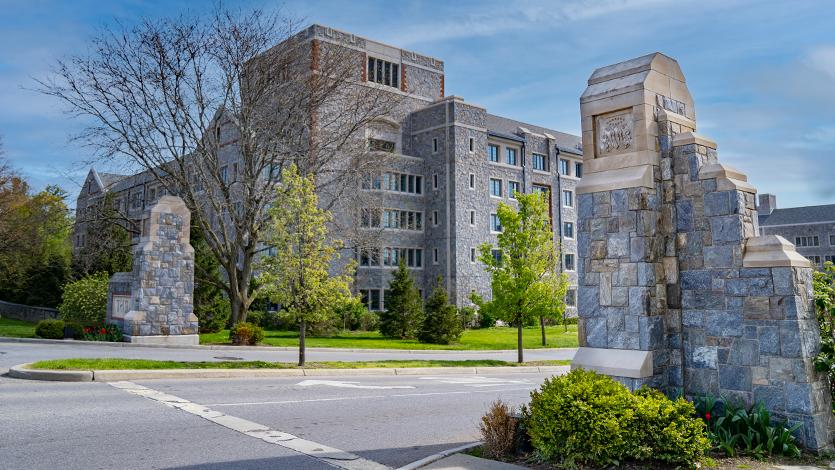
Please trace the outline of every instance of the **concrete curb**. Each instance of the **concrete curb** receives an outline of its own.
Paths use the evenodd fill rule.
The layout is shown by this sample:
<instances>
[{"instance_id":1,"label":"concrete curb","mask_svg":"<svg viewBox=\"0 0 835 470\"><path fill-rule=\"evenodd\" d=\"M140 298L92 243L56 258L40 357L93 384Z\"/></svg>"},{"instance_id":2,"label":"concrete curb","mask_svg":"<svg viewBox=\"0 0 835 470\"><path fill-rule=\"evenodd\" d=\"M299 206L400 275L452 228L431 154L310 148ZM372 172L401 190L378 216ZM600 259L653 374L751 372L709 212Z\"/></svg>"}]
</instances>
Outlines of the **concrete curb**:
<instances>
[{"instance_id":1,"label":"concrete curb","mask_svg":"<svg viewBox=\"0 0 835 470\"><path fill-rule=\"evenodd\" d=\"M415 470L426 466L451 455L469 450L482 445L481 441L466 444L461 446L436 453L398 468L395 470Z\"/></svg>"},{"instance_id":2,"label":"concrete curb","mask_svg":"<svg viewBox=\"0 0 835 470\"><path fill-rule=\"evenodd\" d=\"M0 343L61 344L65 345L119 347L159 348L174 349L241 351L298 351L298 347L256 346L208 345L166 345L119 342L104 342L80 341L68 339L64 340L56 340L36 338L22 338L0 337ZM376 349L307 347L306 351L321 352L350 352L420 354L431 354L444 353L463 354L516 353L516 349L510 350L461 350L439 349L420 350L400 349ZM578 348L543 348L539 349L525 349L526 352L543 352L576 351Z\"/></svg>"},{"instance_id":3,"label":"concrete curb","mask_svg":"<svg viewBox=\"0 0 835 470\"><path fill-rule=\"evenodd\" d=\"M570 366L533 366L481 368L463 367L407 368L322 369L169 369L147 370L98 370L74 371L29 369L30 363L13 366L9 372L9 377L32 380L81 382L87 381L110 382L155 379L207 379L240 378L299 377L348 376L362 376L385 375L389 376L426 375L473 375L499 372L504 373L532 373L567 372Z\"/></svg>"}]
</instances>

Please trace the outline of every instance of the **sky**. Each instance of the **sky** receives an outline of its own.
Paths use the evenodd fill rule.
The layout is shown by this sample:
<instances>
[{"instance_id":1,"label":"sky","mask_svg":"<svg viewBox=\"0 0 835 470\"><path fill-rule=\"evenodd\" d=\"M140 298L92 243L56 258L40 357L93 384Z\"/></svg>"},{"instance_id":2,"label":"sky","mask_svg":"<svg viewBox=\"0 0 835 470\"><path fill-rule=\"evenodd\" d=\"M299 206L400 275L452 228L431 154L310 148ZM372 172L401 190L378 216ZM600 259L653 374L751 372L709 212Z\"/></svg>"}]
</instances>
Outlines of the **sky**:
<instances>
[{"instance_id":1,"label":"sky","mask_svg":"<svg viewBox=\"0 0 835 470\"><path fill-rule=\"evenodd\" d=\"M825 1L670 1L664 0L522 1L321 1L313 0L280 2L227 0L225 6L273 10L306 23L318 23L441 59L445 62L445 92L486 107L491 113L574 134L580 134L579 98L593 69L658 51L678 60L695 101L698 133L717 141L720 161L744 171L760 193L776 193L778 208L835 203L835 4ZM157 18L212 9L216 2L176 0L113 0L109 1L0 0L0 125L5 155L37 191L52 183L68 191L71 206L91 164L92 151L71 138L84 129L84 119L69 115L56 100L35 91L37 79L48 78L56 60L89 51L90 40L106 26L134 24L146 17Z\"/></svg>"}]
</instances>

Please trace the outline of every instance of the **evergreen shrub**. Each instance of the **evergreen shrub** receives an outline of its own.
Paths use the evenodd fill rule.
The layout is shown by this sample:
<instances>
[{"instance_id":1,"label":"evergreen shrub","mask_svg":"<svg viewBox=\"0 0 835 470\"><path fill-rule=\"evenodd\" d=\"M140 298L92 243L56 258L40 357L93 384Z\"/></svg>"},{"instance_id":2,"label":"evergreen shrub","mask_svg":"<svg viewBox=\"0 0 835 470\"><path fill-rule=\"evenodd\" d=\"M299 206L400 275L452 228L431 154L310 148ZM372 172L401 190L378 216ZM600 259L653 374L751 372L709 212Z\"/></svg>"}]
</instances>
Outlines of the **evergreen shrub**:
<instances>
[{"instance_id":1,"label":"evergreen shrub","mask_svg":"<svg viewBox=\"0 0 835 470\"><path fill-rule=\"evenodd\" d=\"M64 328L65 324L64 321L57 319L48 319L46 320L42 320L35 326L35 333L38 337L46 339L64 339Z\"/></svg>"}]
</instances>

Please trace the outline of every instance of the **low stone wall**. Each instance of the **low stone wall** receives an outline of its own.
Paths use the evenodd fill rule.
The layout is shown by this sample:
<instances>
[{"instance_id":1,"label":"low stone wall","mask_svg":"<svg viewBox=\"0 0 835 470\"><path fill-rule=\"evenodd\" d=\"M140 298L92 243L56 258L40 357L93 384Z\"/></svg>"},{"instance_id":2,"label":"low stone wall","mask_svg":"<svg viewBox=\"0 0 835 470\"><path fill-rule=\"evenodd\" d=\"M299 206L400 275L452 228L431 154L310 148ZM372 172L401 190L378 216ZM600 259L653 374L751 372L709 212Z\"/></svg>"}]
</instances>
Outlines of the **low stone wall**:
<instances>
[{"instance_id":1,"label":"low stone wall","mask_svg":"<svg viewBox=\"0 0 835 470\"><path fill-rule=\"evenodd\" d=\"M59 317L58 310L51 308L30 306L2 301L0 301L0 317L25 321L34 323L46 319L54 319Z\"/></svg>"}]
</instances>

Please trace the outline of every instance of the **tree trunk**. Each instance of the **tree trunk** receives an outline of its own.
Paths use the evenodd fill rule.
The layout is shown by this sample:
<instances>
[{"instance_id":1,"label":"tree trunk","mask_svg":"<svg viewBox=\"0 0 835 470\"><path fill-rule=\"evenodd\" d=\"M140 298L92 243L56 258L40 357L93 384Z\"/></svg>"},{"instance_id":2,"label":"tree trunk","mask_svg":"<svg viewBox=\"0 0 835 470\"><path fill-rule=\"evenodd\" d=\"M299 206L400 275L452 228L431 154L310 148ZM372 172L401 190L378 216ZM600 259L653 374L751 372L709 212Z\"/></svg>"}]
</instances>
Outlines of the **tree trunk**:
<instances>
[{"instance_id":1,"label":"tree trunk","mask_svg":"<svg viewBox=\"0 0 835 470\"><path fill-rule=\"evenodd\" d=\"M305 343L306 325L306 321L302 320L300 323L299 349L299 359L298 366L302 368L305 364Z\"/></svg>"},{"instance_id":2,"label":"tree trunk","mask_svg":"<svg viewBox=\"0 0 835 470\"><path fill-rule=\"evenodd\" d=\"M541 333L542 345L543 347L546 346L546 339L545 326L544 317L540 316Z\"/></svg>"},{"instance_id":3,"label":"tree trunk","mask_svg":"<svg viewBox=\"0 0 835 470\"><path fill-rule=\"evenodd\" d=\"M235 294L230 295L231 317L231 323L233 326L241 321L241 303Z\"/></svg>"},{"instance_id":4,"label":"tree trunk","mask_svg":"<svg viewBox=\"0 0 835 470\"><path fill-rule=\"evenodd\" d=\"M523 353L522 330L522 321L520 320L517 324L517 337L518 359L518 363L523 363Z\"/></svg>"}]
</instances>

